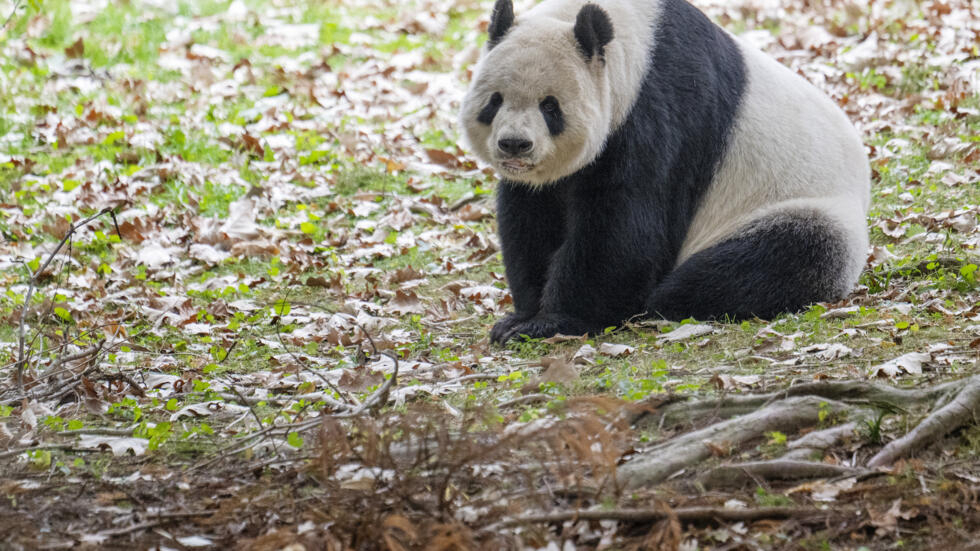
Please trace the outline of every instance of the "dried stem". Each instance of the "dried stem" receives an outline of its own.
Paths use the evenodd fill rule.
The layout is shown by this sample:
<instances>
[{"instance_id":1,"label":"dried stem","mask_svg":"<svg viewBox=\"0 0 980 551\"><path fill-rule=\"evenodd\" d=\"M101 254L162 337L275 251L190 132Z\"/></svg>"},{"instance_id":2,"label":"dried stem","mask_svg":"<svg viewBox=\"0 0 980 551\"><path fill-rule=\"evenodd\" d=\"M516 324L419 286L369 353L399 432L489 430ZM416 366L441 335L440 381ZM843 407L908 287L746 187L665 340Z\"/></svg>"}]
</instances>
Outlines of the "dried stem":
<instances>
[{"instance_id":1,"label":"dried stem","mask_svg":"<svg viewBox=\"0 0 980 551\"><path fill-rule=\"evenodd\" d=\"M17 386L20 394L24 395L23 380L23 370L27 360L25 354L25 323L32 296L36 287L39 276L44 272L62 248L74 234L77 230L104 214L112 212L111 207L106 207L97 213L77 223L72 223L65 235L38 270L32 274L29 283L29 287L21 313L18 331L18 359L16 365Z\"/></svg>"},{"instance_id":2,"label":"dried stem","mask_svg":"<svg viewBox=\"0 0 980 551\"><path fill-rule=\"evenodd\" d=\"M15 3L13 8L8 16L2 25L0 25L0 31L4 30L8 25L15 15L21 4L21 0L17 0Z\"/></svg>"}]
</instances>

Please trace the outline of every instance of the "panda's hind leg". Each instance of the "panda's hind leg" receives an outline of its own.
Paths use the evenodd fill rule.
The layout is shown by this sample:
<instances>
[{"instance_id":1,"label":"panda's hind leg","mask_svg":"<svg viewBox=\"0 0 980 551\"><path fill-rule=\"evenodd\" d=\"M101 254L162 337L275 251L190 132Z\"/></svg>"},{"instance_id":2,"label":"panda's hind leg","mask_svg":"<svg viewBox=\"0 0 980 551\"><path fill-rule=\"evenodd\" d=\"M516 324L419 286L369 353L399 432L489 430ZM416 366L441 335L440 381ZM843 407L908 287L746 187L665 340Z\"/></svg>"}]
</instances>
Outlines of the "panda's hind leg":
<instances>
[{"instance_id":1,"label":"panda's hind leg","mask_svg":"<svg viewBox=\"0 0 980 551\"><path fill-rule=\"evenodd\" d=\"M749 223L729 238L692 255L675 268L653 291L647 303L647 314L670 319L719 319L770 318L784 312L797 311L814 302L838 300L849 293L862 267L865 250L860 244L866 237L851 235L839 221L823 215L820 211L793 210L773 213Z\"/></svg>"}]
</instances>

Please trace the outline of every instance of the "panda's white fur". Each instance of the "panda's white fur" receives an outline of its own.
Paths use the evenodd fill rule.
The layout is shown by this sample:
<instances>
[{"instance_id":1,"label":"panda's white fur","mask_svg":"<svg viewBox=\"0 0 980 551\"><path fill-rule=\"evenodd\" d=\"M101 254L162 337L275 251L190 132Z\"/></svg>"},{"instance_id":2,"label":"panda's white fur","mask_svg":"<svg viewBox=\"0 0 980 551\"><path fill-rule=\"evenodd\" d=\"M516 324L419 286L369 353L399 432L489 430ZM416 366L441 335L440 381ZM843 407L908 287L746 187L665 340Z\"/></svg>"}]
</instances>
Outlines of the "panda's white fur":
<instances>
[{"instance_id":1,"label":"panda's white fur","mask_svg":"<svg viewBox=\"0 0 980 551\"><path fill-rule=\"evenodd\" d=\"M833 221L847 234L850 252L847 269L842 271L840 280L851 283L856 280L864 265L868 244L865 217L870 201L870 170L860 137L845 115L832 101L804 79L751 45L735 37L746 64L748 80L726 155L692 222L676 264L732 234L751 221L781 210L804 209L820 213Z\"/></svg>"},{"instance_id":2,"label":"panda's white fur","mask_svg":"<svg viewBox=\"0 0 980 551\"><path fill-rule=\"evenodd\" d=\"M638 99L645 87L658 85L651 60L662 53L656 44L663 25L672 24L675 52L679 47L677 23L666 20L665 12L678 13L678 0L547 0L516 18L503 37L487 45L474 72L474 79L464 99L460 119L469 148L498 171L502 178L501 231L509 280L547 277L543 290L524 292L516 287L528 285L511 280L518 312L494 328L496 341L520 334L592 331L595 324L570 322L592 314L588 309L566 315L574 300L563 295L554 279L566 278L571 265L555 266L569 241L556 250L516 251L508 262L508 247L520 249L514 234L547 230L543 222L525 224L519 216L545 216L542 210L518 214L517 200L570 210L554 219L573 226L584 213L567 206L569 199L548 199L545 192L520 192L521 185L542 191L576 178L603 178L591 168L604 155L608 160L607 141L639 108ZM744 82L727 136L725 148L668 263L676 269L700 253L745 233L761 232L789 220L834 236L830 248L834 262L831 287L820 300L841 297L850 290L864 266L868 243L865 216L869 205L870 169L860 137L840 109L810 83L743 40L718 31L733 40L741 60ZM612 23L613 37L598 56L585 57L573 29L580 11L588 4L598 5ZM564 131L554 134L544 122L538 107L544 96L555 96L564 110ZM501 138L522 137L534 143L530 153L515 160L497 146ZM502 92L505 99L489 125L476 120L495 92ZM552 262L544 276L526 276L530 272L543 269L517 265L533 261L534 254L546 254ZM594 287L597 281L584 281L574 290L579 293ZM631 242L627 248L640 254L644 243ZM662 136L641 136L654 143ZM636 240L642 232L635 230L628 239Z\"/></svg>"}]
</instances>

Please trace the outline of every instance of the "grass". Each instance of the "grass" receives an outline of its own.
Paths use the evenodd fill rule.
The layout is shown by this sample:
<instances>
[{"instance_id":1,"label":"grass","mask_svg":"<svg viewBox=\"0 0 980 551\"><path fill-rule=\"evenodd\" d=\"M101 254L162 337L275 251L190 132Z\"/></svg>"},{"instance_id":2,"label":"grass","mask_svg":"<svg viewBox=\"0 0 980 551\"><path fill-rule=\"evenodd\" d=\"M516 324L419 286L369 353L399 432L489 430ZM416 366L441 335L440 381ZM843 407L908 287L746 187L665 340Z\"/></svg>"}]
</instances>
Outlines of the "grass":
<instances>
[{"instance_id":1,"label":"grass","mask_svg":"<svg viewBox=\"0 0 980 551\"><path fill-rule=\"evenodd\" d=\"M868 377L875 366L904 354L947 344L920 376L902 375L896 385L976 373L974 310L978 295L975 229L980 190L973 180L951 185L950 175L970 178L980 130L977 95L959 99L960 113L925 98L865 133L875 172L869 221L872 244L895 256L867 268L851 301L769 319L716 325L709 335L674 343L660 339L682 324L634 325L580 342L516 342L494 349L485 340L489 327L509 305L460 295L458 283L504 288L492 217L466 217L449 206L472 196L469 207L491 210L493 177L463 166L429 173L425 148L457 155L453 94L439 92L446 74L461 88L466 78L461 54L484 39L474 30L486 7L464 2L443 13L444 32L407 31L419 9L343 3L243 3L251 15L229 16L230 2L184 2L164 8L139 2L111 3L83 18L68 0L51 0L15 19L0 39L0 48L36 56L2 56L0 82L10 85L0 97L0 308L0 352L9 375L30 264L52 249L61 234L56 223L116 205L120 226L145 237L118 239L112 219L99 220L73 237L70 275L61 257L44 279L28 317L34 343L33 376L43 376L64 345L77 349L103 337L114 343L91 378L90 411L54 403L38 417L38 442L61 442L59 432L74 427L121 431L153 446L140 458L60 449L34 449L6 473L48 480L77 494L74 478L97 481L149 470L183 471L262 426L305 419L328 403L290 398L320 390L332 399L365 399L379 385L349 382L378 370L361 329L303 331L353 316L368 328L379 349L395 351L406 368L397 388L406 404L428 403L457 410L543 393L541 401L493 411L504 424L554 418L571 399L600 395L637 403L664 392L691 398L784 388L799 381ZM898 100L945 91L948 77L927 60L894 68L883 61L861 70L834 69L824 84L851 102L878 94ZM602 354L573 365L577 378L538 382L545 356L570 360L584 343L599 348L602 343L627 344L635 350L622 358ZM262 397L249 411L172 419L181 408L207 402L235 405L217 389L229 383ZM246 239L220 234L232 206L245 198L253 202L256 234ZM730 28L785 33L797 23L764 13L732 20ZM315 24L318 34L310 44L280 44L269 38L282 24ZM739 498L758 505L786 505L796 498L777 488L761 488ZM879 442L910 416L900 413L870 421L864 430ZM973 427L956 436L960 457L976 458L980 438ZM391 310L397 291L419 296L420 310L401 314ZM207 245L231 257L214 263L190 257L192 246ZM155 243L172 250L173 258L156 266L140 258ZM19 427L24 414L20 403L0 406L0 422ZM489 375L446 393L439 386L461 373ZM143 388L149 375L178 376L180 387ZM843 344L851 353L826 360L807 348ZM772 434L753 452L779 453L787 435ZM904 44L903 27L889 24L878 30L889 40ZM64 52L80 38L85 47L73 70ZM422 275L420 282L394 281L394 273L410 267ZM261 466L254 491L262 492L276 471ZM191 43L221 52L212 60L191 55ZM404 211L412 222L397 230L385 216ZM635 435L637 446L665 436L657 429ZM838 13L841 26L863 29L869 24ZM935 37L920 36L908 43L932 51ZM114 506L139 509L138 498L112 499ZM126 341L112 340L113 324L125 328ZM389 70L396 55L411 68ZM971 208L957 224L946 214ZM302 454L316 453L309 433ZM261 144L261 153L247 143L245 132ZM800 544L820 549L819 536Z\"/></svg>"}]
</instances>

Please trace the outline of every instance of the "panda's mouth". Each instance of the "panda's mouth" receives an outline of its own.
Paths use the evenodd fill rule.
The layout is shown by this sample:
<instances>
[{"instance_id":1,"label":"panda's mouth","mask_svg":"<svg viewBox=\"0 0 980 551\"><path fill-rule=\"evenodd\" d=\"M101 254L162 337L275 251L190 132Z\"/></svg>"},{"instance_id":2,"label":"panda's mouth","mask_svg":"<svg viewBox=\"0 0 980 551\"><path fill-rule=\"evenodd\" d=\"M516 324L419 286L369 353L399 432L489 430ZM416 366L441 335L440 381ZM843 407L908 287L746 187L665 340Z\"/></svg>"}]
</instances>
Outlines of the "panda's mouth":
<instances>
[{"instance_id":1,"label":"panda's mouth","mask_svg":"<svg viewBox=\"0 0 980 551\"><path fill-rule=\"evenodd\" d=\"M500 161L500 164L502 168L511 173L518 174L525 173L531 171L536 165L526 160L513 158Z\"/></svg>"}]
</instances>

